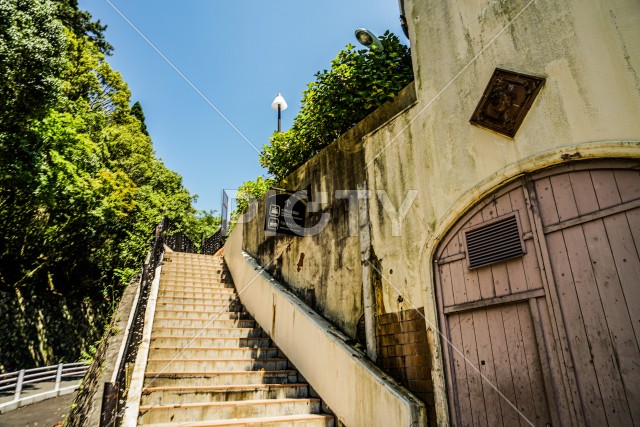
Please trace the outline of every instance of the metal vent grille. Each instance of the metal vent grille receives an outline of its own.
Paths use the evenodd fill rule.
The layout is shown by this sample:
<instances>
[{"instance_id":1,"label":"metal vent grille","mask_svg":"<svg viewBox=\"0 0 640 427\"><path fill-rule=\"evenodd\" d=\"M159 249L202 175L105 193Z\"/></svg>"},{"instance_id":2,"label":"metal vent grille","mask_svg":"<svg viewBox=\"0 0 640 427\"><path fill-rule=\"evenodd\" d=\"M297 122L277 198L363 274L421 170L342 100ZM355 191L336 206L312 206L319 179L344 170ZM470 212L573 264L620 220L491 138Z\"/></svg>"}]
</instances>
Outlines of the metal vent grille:
<instances>
[{"instance_id":1,"label":"metal vent grille","mask_svg":"<svg viewBox=\"0 0 640 427\"><path fill-rule=\"evenodd\" d=\"M475 268L521 256L525 253L523 248L516 216L511 217L465 232L469 268Z\"/></svg>"}]
</instances>

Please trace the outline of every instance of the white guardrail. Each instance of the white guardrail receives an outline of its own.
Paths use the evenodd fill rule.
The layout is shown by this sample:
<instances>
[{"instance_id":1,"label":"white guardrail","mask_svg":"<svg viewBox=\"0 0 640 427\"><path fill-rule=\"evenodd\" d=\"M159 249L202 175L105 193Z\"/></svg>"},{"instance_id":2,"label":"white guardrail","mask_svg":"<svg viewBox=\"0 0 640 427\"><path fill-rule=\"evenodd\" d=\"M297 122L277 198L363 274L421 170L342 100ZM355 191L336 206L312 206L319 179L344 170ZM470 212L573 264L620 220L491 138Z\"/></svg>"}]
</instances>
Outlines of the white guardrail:
<instances>
[{"instance_id":1,"label":"white guardrail","mask_svg":"<svg viewBox=\"0 0 640 427\"><path fill-rule=\"evenodd\" d=\"M0 374L0 414L37 402L62 395L72 393L79 385L82 378L89 368L89 364L80 362L62 364L23 370L4 374ZM29 391L25 389L24 385L32 385Z\"/></svg>"}]
</instances>

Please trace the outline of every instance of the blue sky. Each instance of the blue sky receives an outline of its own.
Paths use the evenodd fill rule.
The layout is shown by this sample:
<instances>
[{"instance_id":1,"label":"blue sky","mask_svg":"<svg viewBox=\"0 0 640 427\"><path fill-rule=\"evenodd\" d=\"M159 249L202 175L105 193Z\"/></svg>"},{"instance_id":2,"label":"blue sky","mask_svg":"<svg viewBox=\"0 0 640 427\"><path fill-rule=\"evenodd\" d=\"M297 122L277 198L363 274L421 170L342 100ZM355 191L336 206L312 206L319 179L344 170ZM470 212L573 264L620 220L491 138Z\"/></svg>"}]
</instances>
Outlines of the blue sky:
<instances>
[{"instance_id":1,"label":"blue sky","mask_svg":"<svg viewBox=\"0 0 640 427\"><path fill-rule=\"evenodd\" d=\"M397 0L325 0L321 2L300 0L231 0L79 0L80 7L108 26L106 37L116 50L108 60L113 68L121 73L132 91L132 101L140 101L146 116L146 122L157 153L168 167L182 174L187 189L200 196L196 208L220 210L221 190L236 188L243 182L267 173L259 164L258 153L275 129L277 113L269 107L278 92L282 92L290 107L283 114L283 131L288 128L299 108L302 93L317 71L330 68L330 61L349 43L356 45L354 30L363 26L378 35L389 29L407 43L399 24ZM136 27L162 54L158 53L132 26ZM184 79L167 61L183 73Z\"/></svg>"}]
</instances>

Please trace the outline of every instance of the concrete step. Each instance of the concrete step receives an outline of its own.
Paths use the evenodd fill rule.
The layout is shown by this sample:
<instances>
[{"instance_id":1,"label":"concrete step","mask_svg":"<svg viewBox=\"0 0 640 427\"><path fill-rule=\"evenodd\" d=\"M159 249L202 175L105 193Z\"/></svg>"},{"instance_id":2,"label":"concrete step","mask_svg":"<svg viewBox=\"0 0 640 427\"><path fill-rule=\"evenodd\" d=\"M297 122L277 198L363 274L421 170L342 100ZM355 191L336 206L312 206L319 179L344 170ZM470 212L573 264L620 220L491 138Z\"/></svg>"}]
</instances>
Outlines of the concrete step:
<instances>
[{"instance_id":1,"label":"concrete step","mask_svg":"<svg viewBox=\"0 0 640 427\"><path fill-rule=\"evenodd\" d=\"M227 304L233 302L240 303L237 297L233 295L228 294L226 295L202 297L201 298L193 297L170 297L160 294L158 297L158 302L165 303L188 304L207 304L211 305L220 304Z\"/></svg>"},{"instance_id":2,"label":"concrete step","mask_svg":"<svg viewBox=\"0 0 640 427\"><path fill-rule=\"evenodd\" d=\"M224 372L231 371L257 371L262 370L269 371L288 370L289 366L288 360L283 358L266 358L254 359L250 358L244 359L186 359L182 357L178 359L148 359L146 370L155 372L168 371L176 373L181 372L190 372L207 371L216 372L220 371Z\"/></svg>"},{"instance_id":3,"label":"concrete step","mask_svg":"<svg viewBox=\"0 0 640 427\"><path fill-rule=\"evenodd\" d=\"M231 290L235 293L236 291L235 286L230 283L225 283L219 284L215 286L211 285L199 286L185 286L182 284L170 284L162 281L160 289L164 291L171 292L216 292L224 290Z\"/></svg>"},{"instance_id":4,"label":"concrete step","mask_svg":"<svg viewBox=\"0 0 640 427\"><path fill-rule=\"evenodd\" d=\"M176 327L154 327L152 332L151 339L167 337L168 338L172 337L176 338L181 337L194 337L227 338L231 337L236 338L247 338L262 337L266 336L261 328L245 328L231 327L227 328L211 327L184 327L180 328Z\"/></svg>"},{"instance_id":5,"label":"concrete step","mask_svg":"<svg viewBox=\"0 0 640 427\"><path fill-rule=\"evenodd\" d=\"M226 270L229 270L224 264L218 263L207 263L184 261L180 261L176 262L171 262L163 265L163 268L166 264L167 270L175 270L188 271L192 270L199 271Z\"/></svg>"},{"instance_id":6,"label":"concrete step","mask_svg":"<svg viewBox=\"0 0 640 427\"><path fill-rule=\"evenodd\" d=\"M225 288L233 288L233 281L218 278L212 279L188 278L174 276L163 279L163 283L162 287L175 287L173 286L192 288L193 290L197 290L196 288L214 289L222 287Z\"/></svg>"},{"instance_id":7,"label":"concrete step","mask_svg":"<svg viewBox=\"0 0 640 427\"><path fill-rule=\"evenodd\" d=\"M235 348L240 347L258 348L259 347L270 347L271 343L270 338L262 337L244 338L230 337L226 338L218 337L217 338L211 337L151 337L151 347L179 347L183 348L222 347L231 347Z\"/></svg>"},{"instance_id":8,"label":"concrete step","mask_svg":"<svg viewBox=\"0 0 640 427\"><path fill-rule=\"evenodd\" d=\"M163 318L169 317L173 318L196 319L218 320L231 319L252 319L249 313L241 310L234 306L232 307L235 311L225 310L227 311L213 310L176 310L157 307L155 316Z\"/></svg>"},{"instance_id":9,"label":"concrete step","mask_svg":"<svg viewBox=\"0 0 640 427\"><path fill-rule=\"evenodd\" d=\"M217 402L154 406L140 406L139 424L166 422L186 422L198 420L221 420L241 418L251 418L267 416L274 416L308 414L317 413L320 409L320 399L305 398L301 399L273 399L246 401L239 401Z\"/></svg>"},{"instance_id":10,"label":"concrete step","mask_svg":"<svg viewBox=\"0 0 640 427\"><path fill-rule=\"evenodd\" d=\"M149 359L173 359L178 357L182 359L235 359L258 358L275 358L279 357L278 349L273 347L252 348L242 347L222 347L218 348L212 347L197 348L191 347L187 348L173 347L151 347L149 354Z\"/></svg>"},{"instance_id":11,"label":"concrete step","mask_svg":"<svg viewBox=\"0 0 640 427\"><path fill-rule=\"evenodd\" d=\"M163 270L170 271L176 270L181 271L191 271L189 270L204 271L227 270L229 269L222 264L216 263L212 264L208 263L184 261L169 261L163 263Z\"/></svg>"},{"instance_id":12,"label":"concrete step","mask_svg":"<svg viewBox=\"0 0 640 427\"><path fill-rule=\"evenodd\" d=\"M217 319L213 315L211 319L195 319L155 317L153 326L154 328L161 327L178 327L182 328L187 327L195 327L199 328L206 327L214 327L227 328L231 327L250 328L256 327L256 322L251 319L246 320L234 319Z\"/></svg>"},{"instance_id":13,"label":"concrete step","mask_svg":"<svg viewBox=\"0 0 640 427\"><path fill-rule=\"evenodd\" d=\"M200 403L226 401L254 400L292 398L308 398L309 390L307 384L248 384L246 385L231 385L200 387L152 387L144 389L140 405L163 405L189 403Z\"/></svg>"},{"instance_id":14,"label":"concrete step","mask_svg":"<svg viewBox=\"0 0 640 427\"><path fill-rule=\"evenodd\" d=\"M198 272L192 271L188 272L166 271L161 274L161 278L165 278L172 279L176 278L179 279L187 279L210 280L220 280L223 278L228 276L228 273L223 272L219 271L203 272Z\"/></svg>"},{"instance_id":15,"label":"concrete step","mask_svg":"<svg viewBox=\"0 0 640 427\"><path fill-rule=\"evenodd\" d=\"M181 311L179 310L194 311L208 311L211 313L217 312L234 311L241 311L243 307L237 303L217 304L201 304L193 303L189 304L175 303L166 303L158 301L157 305L157 309L162 311L167 310Z\"/></svg>"},{"instance_id":16,"label":"concrete step","mask_svg":"<svg viewBox=\"0 0 640 427\"><path fill-rule=\"evenodd\" d=\"M151 338L139 415L139 425L162 427L177 426L212 426L333 427L333 417L315 414L321 411L320 399L309 398L309 385L298 383L298 374L266 335L240 303L230 274L222 258L172 252L165 255Z\"/></svg>"},{"instance_id":17,"label":"concrete step","mask_svg":"<svg viewBox=\"0 0 640 427\"><path fill-rule=\"evenodd\" d=\"M231 371L211 372L207 371L193 372L145 372L145 376L144 387L210 386L217 385L269 384L289 384L298 383L297 371L293 370L281 370L279 371Z\"/></svg>"},{"instance_id":18,"label":"concrete step","mask_svg":"<svg viewBox=\"0 0 640 427\"><path fill-rule=\"evenodd\" d=\"M148 427L334 427L334 420L333 416L321 414L303 414L299 415L295 415L271 417L248 418L229 420L214 420L195 422L162 424L147 424Z\"/></svg>"},{"instance_id":19,"label":"concrete step","mask_svg":"<svg viewBox=\"0 0 640 427\"><path fill-rule=\"evenodd\" d=\"M165 289L164 287L159 290L159 294L164 296L171 297L203 297L221 295L237 295L236 289L232 288L209 288L201 290L196 290L182 289L178 290L172 289Z\"/></svg>"}]
</instances>

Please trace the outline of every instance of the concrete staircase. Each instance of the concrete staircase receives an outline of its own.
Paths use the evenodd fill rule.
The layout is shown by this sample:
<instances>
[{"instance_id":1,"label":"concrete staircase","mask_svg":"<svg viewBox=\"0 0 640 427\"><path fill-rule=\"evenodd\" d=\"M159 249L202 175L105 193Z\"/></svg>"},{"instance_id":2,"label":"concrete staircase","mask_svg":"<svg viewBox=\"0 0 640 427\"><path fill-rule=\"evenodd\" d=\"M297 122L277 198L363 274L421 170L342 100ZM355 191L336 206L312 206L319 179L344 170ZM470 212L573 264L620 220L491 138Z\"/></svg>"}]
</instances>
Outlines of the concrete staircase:
<instances>
[{"instance_id":1,"label":"concrete staircase","mask_svg":"<svg viewBox=\"0 0 640 427\"><path fill-rule=\"evenodd\" d=\"M334 417L321 413L321 399L311 397L309 385L301 382L297 372L241 305L222 257L216 257L167 251L164 258L138 421L138 425L151 426L285 426L334 427Z\"/></svg>"}]
</instances>

